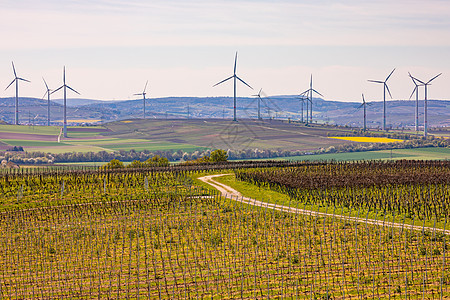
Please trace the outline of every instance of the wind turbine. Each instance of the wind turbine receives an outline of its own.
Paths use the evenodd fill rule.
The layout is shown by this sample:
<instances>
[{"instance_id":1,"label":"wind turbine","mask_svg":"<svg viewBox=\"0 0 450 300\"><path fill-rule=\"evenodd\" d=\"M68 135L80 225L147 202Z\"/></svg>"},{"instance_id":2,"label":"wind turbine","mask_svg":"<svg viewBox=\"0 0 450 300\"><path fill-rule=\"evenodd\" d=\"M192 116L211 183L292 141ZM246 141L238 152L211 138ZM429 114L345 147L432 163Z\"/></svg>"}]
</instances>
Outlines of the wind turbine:
<instances>
[{"instance_id":1,"label":"wind turbine","mask_svg":"<svg viewBox=\"0 0 450 300\"><path fill-rule=\"evenodd\" d=\"M143 97L143 117L145 120L146 116L146 90L148 82L148 79L147 81L144 88L143 92L141 93L133 94L136 95L142 95Z\"/></svg>"},{"instance_id":2,"label":"wind turbine","mask_svg":"<svg viewBox=\"0 0 450 300\"><path fill-rule=\"evenodd\" d=\"M308 101L308 97L304 95L307 93L304 92L299 95L299 99L301 103L301 121L303 124L304 120L304 105L305 101Z\"/></svg>"},{"instance_id":3,"label":"wind turbine","mask_svg":"<svg viewBox=\"0 0 450 300\"><path fill-rule=\"evenodd\" d=\"M308 95L308 99L310 103L310 121L312 124L312 105L313 93L315 93L323 97L324 97L323 95L314 89L313 88L313 78L311 73L310 84L310 88L302 93L306 93ZM306 124L308 124L308 101L307 104L307 109Z\"/></svg>"},{"instance_id":4,"label":"wind turbine","mask_svg":"<svg viewBox=\"0 0 450 300\"><path fill-rule=\"evenodd\" d=\"M262 87L259 92L257 92L259 93L251 96L253 96L258 97L258 107L257 105L258 111L258 119L261 120L260 109L260 105L262 98L261 100Z\"/></svg>"},{"instance_id":5,"label":"wind turbine","mask_svg":"<svg viewBox=\"0 0 450 300\"><path fill-rule=\"evenodd\" d=\"M250 88L253 89L253 88L236 75L237 59L237 53L236 51L235 58L234 71L233 75L221 81L214 85L212 86L214 87L218 85L231 79L235 80L234 81L234 116L233 121L237 121L236 116L236 92L237 80L241 81L243 83Z\"/></svg>"},{"instance_id":6,"label":"wind turbine","mask_svg":"<svg viewBox=\"0 0 450 300\"><path fill-rule=\"evenodd\" d=\"M358 107L359 110L362 106L363 107L363 111L364 123L363 131L365 132L367 127L366 126L366 107L367 105L371 105L371 103L368 103L365 101L364 94L362 94L362 99L363 103Z\"/></svg>"},{"instance_id":7,"label":"wind turbine","mask_svg":"<svg viewBox=\"0 0 450 300\"><path fill-rule=\"evenodd\" d=\"M63 68L63 85L55 90L50 94L52 94L60 90L61 89L63 89L64 101L64 106L63 115L64 121L63 119L64 124L63 125L63 129L64 137L67 138L67 118L66 111L67 113L66 96L67 92L66 90L67 88L76 93L79 95L81 94L66 84L65 75L65 65Z\"/></svg>"},{"instance_id":8,"label":"wind turbine","mask_svg":"<svg viewBox=\"0 0 450 300\"><path fill-rule=\"evenodd\" d=\"M441 75L443 73L440 73L434 77L427 82L426 83L414 77L410 77L412 78L420 83L424 86L425 86L425 91L424 108L424 136L427 137L428 124L427 123L427 88L430 83L435 79Z\"/></svg>"},{"instance_id":9,"label":"wind turbine","mask_svg":"<svg viewBox=\"0 0 450 300\"><path fill-rule=\"evenodd\" d=\"M43 98L47 95L48 99L47 97L48 104L47 111L47 126L50 126L50 99L51 91L53 90L49 89L49 88L44 78L42 78L46 87L46 91L43 97Z\"/></svg>"},{"instance_id":10,"label":"wind turbine","mask_svg":"<svg viewBox=\"0 0 450 300\"><path fill-rule=\"evenodd\" d=\"M413 90L409 99L411 99L415 92L416 96L416 100L415 117L415 130L418 131L419 131L419 103L418 105L419 99L419 86L423 86L421 84L417 84L417 83L414 77L408 72L409 76L413 82L415 86L415 87Z\"/></svg>"},{"instance_id":11,"label":"wind turbine","mask_svg":"<svg viewBox=\"0 0 450 300\"><path fill-rule=\"evenodd\" d=\"M388 79L389 79L395 70L395 68L394 68L384 81L374 80L367 80L370 82L383 84L384 89L383 90L383 130L386 130L386 90L387 90L391 98L392 98L389 88L387 84Z\"/></svg>"},{"instance_id":12,"label":"wind turbine","mask_svg":"<svg viewBox=\"0 0 450 300\"><path fill-rule=\"evenodd\" d=\"M15 68L14 64L12 61L12 66L14 74L14 78L12 82L7 86L5 90L6 90L15 82L16 89L15 98L15 125L19 125L19 119L18 100L18 94L19 86L18 84L20 80L27 82L31 82L30 81L20 77L18 77Z\"/></svg>"}]
</instances>

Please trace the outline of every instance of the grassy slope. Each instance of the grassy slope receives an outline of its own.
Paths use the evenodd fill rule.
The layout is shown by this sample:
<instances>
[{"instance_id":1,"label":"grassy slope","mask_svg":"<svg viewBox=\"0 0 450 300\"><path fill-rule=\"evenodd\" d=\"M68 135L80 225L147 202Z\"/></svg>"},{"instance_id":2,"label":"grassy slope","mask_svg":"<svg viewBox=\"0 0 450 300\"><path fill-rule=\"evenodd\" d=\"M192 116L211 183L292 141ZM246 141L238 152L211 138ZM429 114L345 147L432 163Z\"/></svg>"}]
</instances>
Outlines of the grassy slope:
<instances>
[{"instance_id":1,"label":"grassy slope","mask_svg":"<svg viewBox=\"0 0 450 300\"><path fill-rule=\"evenodd\" d=\"M303 203L291 201L287 195L265 188L260 188L254 185L244 182L236 181L234 174L215 178L216 181L223 183L239 191L244 197L248 197L262 201L309 210L332 213L334 209L336 215L341 215L364 218L373 219L384 220L388 222L392 222L409 224L413 224L413 220L403 215L396 215L394 216L388 212L385 217L381 212L376 213L373 211L369 211L365 209L361 209L360 211L339 207L334 208L332 207L326 207L314 205L306 205ZM433 227L434 223L431 221L425 221L425 227ZM437 228L444 228L444 222L435 223ZM414 225L423 225L423 221L419 221L415 220Z\"/></svg>"}]
</instances>

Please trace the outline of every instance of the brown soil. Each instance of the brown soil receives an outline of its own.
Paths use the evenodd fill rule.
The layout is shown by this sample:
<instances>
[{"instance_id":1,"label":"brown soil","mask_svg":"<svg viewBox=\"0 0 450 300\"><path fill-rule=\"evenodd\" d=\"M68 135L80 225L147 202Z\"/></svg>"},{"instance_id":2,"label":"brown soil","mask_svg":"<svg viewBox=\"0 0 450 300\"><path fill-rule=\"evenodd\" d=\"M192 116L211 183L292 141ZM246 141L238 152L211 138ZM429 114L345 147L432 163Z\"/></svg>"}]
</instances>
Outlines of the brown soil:
<instances>
[{"instance_id":1,"label":"brown soil","mask_svg":"<svg viewBox=\"0 0 450 300\"><path fill-rule=\"evenodd\" d=\"M8 139L25 140L46 141L57 141L57 135L42 135L34 134L16 133L4 132L0 132L0 139Z\"/></svg>"}]
</instances>

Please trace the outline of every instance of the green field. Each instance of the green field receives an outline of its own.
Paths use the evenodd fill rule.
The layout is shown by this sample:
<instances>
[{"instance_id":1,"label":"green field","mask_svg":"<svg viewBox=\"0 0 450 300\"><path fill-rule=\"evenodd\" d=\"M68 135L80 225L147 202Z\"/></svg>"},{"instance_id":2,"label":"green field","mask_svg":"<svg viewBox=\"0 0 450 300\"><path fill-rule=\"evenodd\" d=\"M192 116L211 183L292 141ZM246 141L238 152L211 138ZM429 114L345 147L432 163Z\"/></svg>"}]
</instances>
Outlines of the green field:
<instances>
[{"instance_id":1,"label":"green field","mask_svg":"<svg viewBox=\"0 0 450 300\"><path fill-rule=\"evenodd\" d=\"M25 140L7 139L3 139L2 141L9 145L14 146L21 146L25 148L32 147L46 147L50 148L64 146L70 145L70 144L63 142L58 143L57 141L47 141L29 140Z\"/></svg>"},{"instance_id":2,"label":"green field","mask_svg":"<svg viewBox=\"0 0 450 300\"><path fill-rule=\"evenodd\" d=\"M57 135L60 133L61 127L50 126L33 126L13 125L0 125L0 132L22 133L27 134L51 135Z\"/></svg>"}]
</instances>

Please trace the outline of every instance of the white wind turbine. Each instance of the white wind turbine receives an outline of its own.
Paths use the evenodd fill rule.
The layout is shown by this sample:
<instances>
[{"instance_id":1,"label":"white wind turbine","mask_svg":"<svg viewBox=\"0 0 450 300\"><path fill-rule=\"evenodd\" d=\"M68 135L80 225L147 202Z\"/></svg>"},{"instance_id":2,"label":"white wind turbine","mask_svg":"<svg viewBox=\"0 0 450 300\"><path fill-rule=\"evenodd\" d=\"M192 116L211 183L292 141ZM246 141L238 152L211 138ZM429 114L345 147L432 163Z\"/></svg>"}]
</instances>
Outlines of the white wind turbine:
<instances>
[{"instance_id":1,"label":"white wind turbine","mask_svg":"<svg viewBox=\"0 0 450 300\"><path fill-rule=\"evenodd\" d=\"M257 97L258 99L257 111L258 115L258 120L261 120L261 116L260 111L262 96L261 98L262 89L262 87L259 92L257 93L259 94L251 95Z\"/></svg>"},{"instance_id":2,"label":"white wind turbine","mask_svg":"<svg viewBox=\"0 0 450 300\"><path fill-rule=\"evenodd\" d=\"M137 93L133 95L142 95L143 97L143 117L145 120L146 116L146 89L148 84L148 80L147 79L143 92L141 93Z\"/></svg>"},{"instance_id":3,"label":"white wind turbine","mask_svg":"<svg viewBox=\"0 0 450 300\"><path fill-rule=\"evenodd\" d=\"M424 136L427 137L428 126L427 117L427 109L428 111L427 104L427 88L430 83L442 74L443 73L440 73L428 81L426 83L414 77L410 77L412 78L420 83L425 87L425 91L424 106Z\"/></svg>"},{"instance_id":4,"label":"white wind turbine","mask_svg":"<svg viewBox=\"0 0 450 300\"><path fill-rule=\"evenodd\" d=\"M49 89L49 88L44 78L42 78L46 87L46 91L43 97L44 98L47 94L47 126L50 126L50 99L51 91L53 90Z\"/></svg>"},{"instance_id":5,"label":"white wind turbine","mask_svg":"<svg viewBox=\"0 0 450 300\"><path fill-rule=\"evenodd\" d=\"M250 88L253 89L253 88L236 75L237 59L237 53L236 51L235 58L234 71L233 75L221 81L214 85L212 86L214 87L220 84L229 80L232 79L234 80L234 116L233 121L237 121L236 114L236 94L237 80L241 81L244 84Z\"/></svg>"},{"instance_id":6,"label":"white wind turbine","mask_svg":"<svg viewBox=\"0 0 450 300\"><path fill-rule=\"evenodd\" d=\"M409 98L410 100L414 94L415 92L416 96L416 100L415 115L415 130L418 131L419 131L419 86L423 86L422 84L418 84L414 77L408 72L409 76L413 82L415 86Z\"/></svg>"},{"instance_id":7,"label":"white wind turbine","mask_svg":"<svg viewBox=\"0 0 450 300\"><path fill-rule=\"evenodd\" d=\"M12 61L12 66L14 74L14 78L12 82L7 86L5 90L6 90L15 82L16 91L15 96L15 125L19 125L19 118L18 101L19 95L18 97L19 91L19 81L31 82L28 80L17 76L17 75L14 64Z\"/></svg>"},{"instance_id":8,"label":"white wind turbine","mask_svg":"<svg viewBox=\"0 0 450 300\"><path fill-rule=\"evenodd\" d=\"M308 97L307 105L306 124L308 124L308 100L310 104L310 121L312 124L312 105L313 93L315 93L323 97L324 97L323 95L314 89L313 88L313 78L311 73L310 84L310 88L302 93L302 94L306 94Z\"/></svg>"},{"instance_id":9,"label":"white wind turbine","mask_svg":"<svg viewBox=\"0 0 450 300\"><path fill-rule=\"evenodd\" d=\"M67 93L66 89L69 89L79 95L81 94L66 84L65 75L65 65L63 68L63 85L55 90L50 94L52 94L60 90L61 89L63 89L64 102L63 117L63 131L64 137L68 138L67 137L67 102L66 98L67 99L66 95Z\"/></svg>"},{"instance_id":10,"label":"white wind turbine","mask_svg":"<svg viewBox=\"0 0 450 300\"><path fill-rule=\"evenodd\" d=\"M387 84L388 79L389 79L395 70L395 68L394 68L384 81L374 80L367 80L370 82L383 84L383 128L381 129L386 130L386 90L387 90L391 98L392 98L389 88Z\"/></svg>"}]
</instances>

